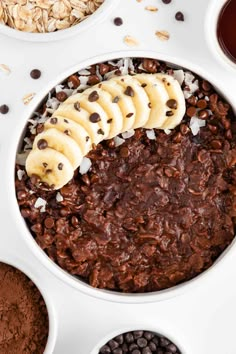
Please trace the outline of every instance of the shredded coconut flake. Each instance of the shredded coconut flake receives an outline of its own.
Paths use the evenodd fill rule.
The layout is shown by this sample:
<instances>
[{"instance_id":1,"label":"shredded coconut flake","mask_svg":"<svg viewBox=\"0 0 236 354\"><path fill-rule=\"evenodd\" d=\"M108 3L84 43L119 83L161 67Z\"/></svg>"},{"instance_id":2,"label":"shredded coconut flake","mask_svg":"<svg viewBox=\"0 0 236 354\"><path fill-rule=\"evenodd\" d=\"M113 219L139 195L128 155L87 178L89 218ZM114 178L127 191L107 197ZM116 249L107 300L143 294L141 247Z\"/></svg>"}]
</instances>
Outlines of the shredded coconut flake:
<instances>
[{"instance_id":1,"label":"shredded coconut flake","mask_svg":"<svg viewBox=\"0 0 236 354\"><path fill-rule=\"evenodd\" d=\"M57 192L56 197L56 201L58 202L62 202L64 199L60 192Z\"/></svg>"},{"instance_id":2,"label":"shredded coconut flake","mask_svg":"<svg viewBox=\"0 0 236 354\"><path fill-rule=\"evenodd\" d=\"M178 81L180 85L182 85L184 81L184 71L182 70L174 70L173 73L173 77Z\"/></svg>"},{"instance_id":3,"label":"shredded coconut flake","mask_svg":"<svg viewBox=\"0 0 236 354\"><path fill-rule=\"evenodd\" d=\"M19 179L21 181L24 175L25 175L25 171L24 170L20 170L20 168L17 172L18 181Z\"/></svg>"},{"instance_id":4,"label":"shredded coconut flake","mask_svg":"<svg viewBox=\"0 0 236 354\"><path fill-rule=\"evenodd\" d=\"M35 208L40 209L40 212L45 212L46 210L46 204L47 204L46 200L43 199L39 197L39 199L38 197L34 205Z\"/></svg>"},{"instance_id":5,"label":"shredded coconut flake","mask_svg":"<svg viewBox=\"0 0 236 354\"><path fill-rule=\"evenodd\" d=\"M79 71L78 74L84 76L89 76L90 75L90 71L86 69L83 69Z\"/></svg>"},{"instance_id":6,"label":"shredded coconut flake","mask_svg":"<svg viewBox=\"0 0 236 354\"><path fill-rule=\"evenodd\" d=\"M172 132L171 131L170 129L164 129L165 134L168 135Z\"/></svg>"},{"instance_id":7,"label":"shredded coconut flake","mask_svg":"<svg viewBox=\"0 0 236 354\"><path fill-rule=\"evenodd\" d=\"M146 134L148 138L148 139L153 140L157 139L156 138L155 132L152 128L151 130L146 130Z\"/></svg>"},{"instance_id":8,"label":"shredded coconut flake","mask_svg":"<svg viewBox=\"0 0 236 354\"><path fill-rule=\"evenodd\" d=\"M191 118L190 123L190 128L192 132L192 133L194 136L198 134L201 127L204 127L206 125L206 121L204 120L202 120L194 116L194 117Z\"/></svg>"},{"instance_id":9,"label":"shredded coconut flake","mask_svg":"<svg viewBox=\"0 0 236 354\"><path fill-rule=\"evenodd\" d=\"M125 142L125 141L126 140L121 138L117 136L115 137L114 138L114 142L116 147L120 146L121 145Z\"/></svg>"},{"instance_id":10,"label":"shredded coconut flake","mask_svg":"<svg viewBox=\"0 0 236 354\"><path fill-rule=\"evenodd\" d=\"M132 129L131 129L127 131L123 133L122 132L122 137L125 139L127 139L131 137L135 134L135 131Z\"/></svg>"},{"instance_id":11,"label":"shredded coconut flake","mask_svg":"<svg viewBox=\"0 0 236 354\"><path fill-rule=\"evenodd\" d=\"M84 157L82 161L80 166L79 171L82 175L87 173L89 170L92 164L91 160L89 158L85 157Z\"/></svg>"}]
</instances>

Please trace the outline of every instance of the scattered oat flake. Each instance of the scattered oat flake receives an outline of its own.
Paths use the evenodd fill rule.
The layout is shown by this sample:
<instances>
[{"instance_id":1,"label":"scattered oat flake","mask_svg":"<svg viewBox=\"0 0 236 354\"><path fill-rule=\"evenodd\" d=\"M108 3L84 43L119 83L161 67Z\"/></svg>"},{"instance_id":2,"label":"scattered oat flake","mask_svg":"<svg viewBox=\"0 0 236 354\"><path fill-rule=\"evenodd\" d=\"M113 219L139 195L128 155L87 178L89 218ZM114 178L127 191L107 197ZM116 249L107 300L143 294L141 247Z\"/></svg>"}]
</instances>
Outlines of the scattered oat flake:
<instances>
[{"instance_id":1,"label":"scattered oat flake","mask_svg":"<svg viewBox=\"0 0 236 354\"><path fill-rule=\"evenodd\" d=\"M158 8L154 6L147 6L146 5L145 10L152 12L157 12L158 10Z\"/></svg>"},{"instance_id":2,"label":"scattered oat flake","mask_svg":"<svg viewBox=\"0 0 236 354\"><path fill-rule=\"evenodd\" d=\"M8 75L12 72L11 71L9 67L5 64L0 64L0 71L5 74Z\"/></svg>"},{"instance_id":3,"label":"scattered oat flake","mask_svg":"<svg viewBox=\"0 0 236 354\"><path fill-rule=\"evenodd\" d=\"M28 105L33 98L34 98L35 94L36 93L29 93L31 94L27 94L23 97L23 101L24 105Z\"/></svg>"},{"instance_id":4,"label":"scattered oat flake","mask_svg":"<svg viewBox=\"0 0 236 354\"><path fill-rule=\"evenodd\" d=\"M162 31L156 31L156 33L155 33L158 38L162 41L166 41L169 40L170 36L169 32L164 30Z\"/></svg>"},{"instance_id":5,"label":"scattered oat flake","mask_svg":"<svg viewBox=\"0 0 236 354\"><path fill-rule=\"evenodd\" d=\"M127 46L131 47L138 46L139 44L138 40L135 38L129 35L128 35L124 37L124 42Z\"/></svg>"}]
</instances>

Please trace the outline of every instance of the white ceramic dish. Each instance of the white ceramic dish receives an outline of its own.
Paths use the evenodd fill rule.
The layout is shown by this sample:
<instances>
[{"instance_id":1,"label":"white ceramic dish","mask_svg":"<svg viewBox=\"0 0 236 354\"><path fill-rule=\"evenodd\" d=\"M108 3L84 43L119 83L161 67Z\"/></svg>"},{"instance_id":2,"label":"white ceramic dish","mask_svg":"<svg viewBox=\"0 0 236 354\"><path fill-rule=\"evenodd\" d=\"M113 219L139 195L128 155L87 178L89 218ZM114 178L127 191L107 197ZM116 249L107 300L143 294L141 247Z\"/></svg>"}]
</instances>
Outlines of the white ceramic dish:
<instances>
[{"instance_id":1,"label":"white ceramic dish","mask_svg":"<svg viewBox=\"0 0 236 354\"><path fill-rule=\"evenodd\" d=\"M103 4L91 15L83 21L78 24L67 29L57 31L49 33L35 33L23 32L12 28L6 25L0 24L0 32L10 37L25 41L38 42L46 42L57 41L65 39L79 34L89 29L107 17L115 6L116 6L119 0L105 0Z\"/></svg>"},{"instance_id":2,"label":"white ceramic dish","mask_svg":"<svg viewBox=\"0 0 236 354\"><path fill-rule=\"evenodd\" d=\"M101 347L105 345L108 341L121 334L132 331L141 330L150 331L157 334L161 335L172 341L178 348L180 350L181 354L188 354L187 351L180 342L179 338L176 338L172 336L174 335L167 333L164 329L163 333L163 329L156 326L145 325L144 323L140 323L139 326L137 323L135 326L131 327L120 328L108 334L103 338L101 340L99 343L97 343L95 347L90 354L98 354Z\"/></svg>"},{"instance_id":3,"label":"white ceramic dish","mask_svg":"<svg viewBox=\"0 0 236 354\"><path fill-rule=\"evenodd\" d=\"M189 281L171 288L157 292L142 294L126 294L93 288L89 285L68 274L49 259L43 251L39 247L34 240L21 216L15 196L14 177L14 166L15 156L20 139L26 123L28 119L36 109L49 91L59 83L72 74L90 65L105 61L132 56L135 57L145 57L163 60L191 70L195 72L209 81L216 87L221 87L219 83L209 76L207 72L183 60L178 61L170 56L162 56L152 52L127 51L108 54L90 59L70 69L48 85L37 97L37 99L27 110L24 119L21 120L16 130L16 133L12 139L11 149L8 148L8 161L5 167L4 184L4 188L9 191L9 203L8 208L13 213L12 217L16 222L24 240L29 246L35 255L50 271L69 285L81 291L86 294L105 300L113 301L122 303L143 303L164 300L176 296L197 285L200 286L202 280L210 276L213 271L216 271L225 257L234 247L236 241L233 241L232 245L222 254L212 267L195 278Z\"/></svg>"},{"instance_id":4,"label":"white ceramic dish","mask_svg":"<svg viewBox=\"0 0 236 354\"><path fill-rule=\"evenodd\" d=\"M46 289L43 289L42 283L40 286L38 280L29 270L29 266L28 266L21 261L21 265L20 267L14 262L9 262L9 258L12 258L11 254L5 255L5 257L1 257L0 262L2 262L10 265L20 270L21 271L30 278L37 287L41 294L45 302L47 308L49 321L49 331L47 343L44 353L45 354L49 354L53 353L55 346L57 335L57 319L52 301L52 300L48 295ZM15 255L12 257L16 259Z\"/></svg>"}]
</instances>

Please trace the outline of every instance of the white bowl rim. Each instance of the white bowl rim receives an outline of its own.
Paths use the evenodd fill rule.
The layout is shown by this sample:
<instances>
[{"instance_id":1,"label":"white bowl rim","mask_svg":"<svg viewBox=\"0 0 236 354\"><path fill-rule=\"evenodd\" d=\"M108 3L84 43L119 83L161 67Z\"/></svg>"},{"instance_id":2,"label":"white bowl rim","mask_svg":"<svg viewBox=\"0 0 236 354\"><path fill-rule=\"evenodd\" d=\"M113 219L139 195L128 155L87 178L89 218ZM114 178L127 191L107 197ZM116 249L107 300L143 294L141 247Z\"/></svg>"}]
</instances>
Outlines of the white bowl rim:
<instances>
[{"instance_id":1,"label":"white bowl rim","mask_svg":"<svg viewBox=\"0 0 236 354\"><path fill-rule=\"evenodd\" d=\"M223 64L227 67L233 69L231 68L236 69L236 63L235 63L225 54L220 45L217 36L217 25L220 13L224 6L228 0L214 0L210 2L210 3L207 10L207 15L205 19L205 32L206 38L213 55Z\"/></svg>"},{"instance_id":2,"label":"white bowl rim","mask_svg":"<svg viewBox=\"0 0 236 354\"><path fill-rule=\"evenodd\" d=\"M152 58L168 62L190 70L209 81L220 91L218 87L222 86L222 82L216 83L216 80L211 78L207 72L187 61L171 56L151 51L147 51L127 50L128 51L118 51L101 55L85 60L74 66L49 83L36 97L30 104L25 111L24 117L16 124L13 131L11 131L11 145L8 140L3 144L2 152L4 156L9 156L5 161L5 168L2 177L2 182L3 190L7 190L6 197L6 201L9 205L8 210L12 215L12 219L16 221L16 226L28 246L32 252L48 270L65 283L87 295L107 301L123 303L144 303L162 301L183 294L186 290L194 289L200 282L200 278L202 282L207 279L210 274L217 270L219 266L226 259L225 254L229 255L235 250L236 237L209 269L192 279L170 288L155 292L137 294L129 293L122 293L94 288L86 283L69 274L52 261L38 245L32 236L20 213L15 194L14 174L15 164L15 157L19 143L27 121L51 89L64 80L72 74L90 65L110 60L114 60L120 58ZM232 104L231 99L227 100ZM5 134L7 139L9 134Z\"/></svg>"},{"instance_id":3,"label":"white bowl rim","mask_svg":"<svg viewBox=\"0 0 236 354\"><path fill-rule=\"evenodd\" d=\"M10 37L25 41L36 42L48 42L66 39L67 38L79 34L84 31L89 29L89 28L94 26L97 22L102 20L108 16L115 6L120 0L104 0L103 4L92 14L87 18L79 23L71 27L53 32L47 33L33 33L21 31L10 27L4 24L0 24L0 33L4 34Z\"/></svg>"},{"instance_id":4,"label":"white bowl rim","mask_svg":"<svg viewBox=\"0 0 236 354\"><path fill-rule=\"evenodd\" d=\"M57 327L57 322L55 310L53 304L53 303L50 298L46 291L37 283L39 283L35 276L29 271L29 267L21 261L17 261L17 257L13 254L11 258L15 258L16 262L11 260L9 261L8 257L4 256L0 256L0 262L11 266L19 270L29 278L35 285L39 291L42 296L47 308L49 323L49 329L47 343L44 352L44 354L52 354L54 350L56 342L58 326Z\"/></svg>"},{"instance_id":5,"label":"white bowl rim","mask_svg":"<svg viewBox=\"0 0 236 354\"><path fill-rule=\"evenodd\" d=\"M107 343L108 341L121 334L126 334L124 333L140 330L145 331L149 331L161 336L163 336L170 340L171 342L177 346L181 354L187 354L187 350L182 346L184 345L179 343L179 339L177 339L171 334L169 334L169 331L165 330L165 327L163 330L163 324L162 326L158 325L152 325L141 322L139 324L135 324L134 326L129 325L129 326L120 327L105 335L96 345L89 354L98 354L101 347Z\"/></svg>"}]
</instances>

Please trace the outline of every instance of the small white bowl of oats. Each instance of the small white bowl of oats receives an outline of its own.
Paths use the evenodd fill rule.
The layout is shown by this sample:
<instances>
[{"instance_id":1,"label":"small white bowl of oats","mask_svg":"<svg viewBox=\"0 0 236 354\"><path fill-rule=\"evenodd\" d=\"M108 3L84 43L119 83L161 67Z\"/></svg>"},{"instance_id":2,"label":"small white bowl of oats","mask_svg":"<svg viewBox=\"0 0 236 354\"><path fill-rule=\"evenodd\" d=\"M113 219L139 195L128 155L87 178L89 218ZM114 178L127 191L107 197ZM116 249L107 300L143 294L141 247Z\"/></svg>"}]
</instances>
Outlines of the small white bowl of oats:
<instances>
[{"instance_id":1,"label":"small white bowl of oats","mask_svg":"<svg viewBox=\"0 0 236 354\"><path fill-rule=\"evenodd\" d=\"M11 37L27 41L43 42L60 40L80 33L106 17L119 0L2 0L0 3L0 32Z\"/></svg>"}]
</instances>

